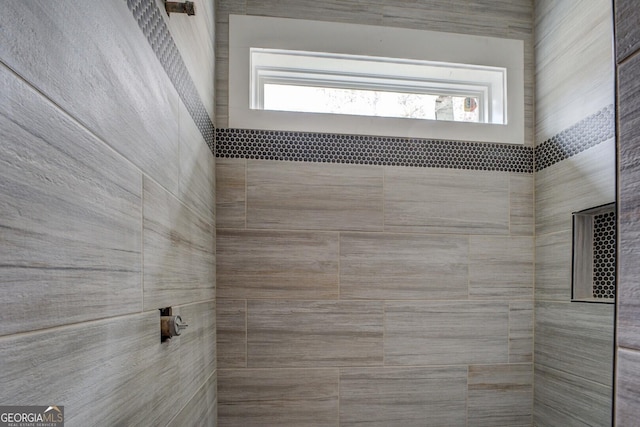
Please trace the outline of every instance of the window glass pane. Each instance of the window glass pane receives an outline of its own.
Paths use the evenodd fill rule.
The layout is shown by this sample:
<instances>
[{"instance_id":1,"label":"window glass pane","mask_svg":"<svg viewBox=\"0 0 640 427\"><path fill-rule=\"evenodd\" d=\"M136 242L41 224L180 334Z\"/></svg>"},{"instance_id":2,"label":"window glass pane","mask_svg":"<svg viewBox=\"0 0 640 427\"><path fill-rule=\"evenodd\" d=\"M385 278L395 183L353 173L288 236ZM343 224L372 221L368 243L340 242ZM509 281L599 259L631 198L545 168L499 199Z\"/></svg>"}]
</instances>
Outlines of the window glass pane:
<instances>
[{"instance_id":1,"label":"window glass pane","mask_svg":"<svg viewBox=\"0 0 640 427\"><path fill-rule=\"evenodd\" d=\"M263 105L264 110L287 111L389 117L467 122L480 122L479 99L471 96L427 94L340 88L295 85L272 84L264 84Z\"/></svg>"}]
</instances>

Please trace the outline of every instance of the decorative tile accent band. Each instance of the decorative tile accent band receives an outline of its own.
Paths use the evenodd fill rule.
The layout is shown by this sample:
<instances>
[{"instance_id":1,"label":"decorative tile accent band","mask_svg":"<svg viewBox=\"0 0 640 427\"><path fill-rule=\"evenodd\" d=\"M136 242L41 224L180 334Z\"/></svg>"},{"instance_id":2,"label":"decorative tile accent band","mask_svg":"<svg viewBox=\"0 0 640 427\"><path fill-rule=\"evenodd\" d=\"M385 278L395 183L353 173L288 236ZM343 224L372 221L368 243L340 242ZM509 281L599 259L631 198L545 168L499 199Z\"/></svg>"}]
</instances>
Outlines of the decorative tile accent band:
<instances>
[{"instance_id":1,"label":"decorative tile accent band","mask_svg":"<svg viewBox=\"0 0 640 427\"><path fill-rule=\"evenodd\" d=\"M362 164L485 170L533 173L533 148L518 145L439 140L316 133L236 129L216 129L216 157L316 162Z\"/></svg>"},{"instance_id":2,"label":"decorative tile accent band","mask_svg":"<svg viewBox=\"0 0 640 427\"><path fill-rule=\"evenodd\" d=\"M210 149L214 153L214 143L215 129L194 84L174 41L162 16L156 0L125 0L128 6L167 74Z\"/></svg>"},{"instance_id":3,"label":"decorative tile accent band","mask_svg":"<svg viewBox=\"0 0 640 427\"><path fill-rule=\"evenodd\" d=\"M600 143L615 137L615 122L614 109L613 105L609 105L596 113L584 119L535 147L535 170L539 171L543 169L577 154Z\"/></svg>"}]
</instances>

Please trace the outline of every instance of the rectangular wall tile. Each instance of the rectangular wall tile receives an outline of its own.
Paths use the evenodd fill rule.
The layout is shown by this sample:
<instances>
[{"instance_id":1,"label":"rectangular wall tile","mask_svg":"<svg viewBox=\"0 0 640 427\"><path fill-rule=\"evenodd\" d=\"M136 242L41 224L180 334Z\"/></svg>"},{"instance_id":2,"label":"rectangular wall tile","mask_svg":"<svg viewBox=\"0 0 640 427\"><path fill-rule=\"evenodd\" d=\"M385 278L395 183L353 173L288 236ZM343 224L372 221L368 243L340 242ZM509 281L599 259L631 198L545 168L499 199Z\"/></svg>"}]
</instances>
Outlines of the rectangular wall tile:
<instances>
[{"instance_id":1,"label":"rectangular wall tile","mask_svg":"<svg viewBox=\"0 0 640 427\"><path fill-rule=\"evenodd\" d=\"M424 236L400 234L342 233L340 241L340 298L377 299L466 299L468 295L468 238L460 236Z\"/></svg>"},{"instance_id":2,"label":"rectangular wall tile","mask_svg":"<svg viewBox=\"0 0 640 427\"><path fill-rule=\"evenodd\" d=\"M507 234L509 230L509 174L498 172L396 167L385 167L385 230L412 232L490 234Z\"/></svg>"},{"instance_id":3,"label":"rectangular wall tile","mask_svg":"<svg viewBox=\"0 0 640 427\"><path fill-rule=\"evenodd\" d=\"M217 424L217 374L214 372L209 378L189 401L185 407L174 417L168 425L170 427L201 426L202 427L215 427Z\"/></svg>"},{"instance_id":4,"label":"rectangular wall tile","mask_svg":"<svg viewBox=\"0 0 640 427\"><path fill-rule=\"evenodd\" d=\"M207 221L215 225L215 186L215 159L195 123L182 102L180 102L179 113L180 141L179 184L179 197L181 201L199 214Z\"/></svg>"},{"instance_id":5,"label":"rectangular wall tile","mask_svg":"<svg viewBox=\"0 0 640 427\"><path fill-rule=\"evenodd\" d=\"M247 164L247 224L249 228L265 228L323 230L381 230L383 218L383 175L381 167L374 166L294 162L280 162L249 160Z\"/></svg>"},{"instance_id":6,"label":"rectangular wall tile","mask_svg":"<svg viewBox=\"0 0 640 427\"><path fill-rule=\"evenodd\" d=\"M598 111L603 107L614 103L614 75L612 11L612 4L611 0L571 1L537 0L535 4L535 39L536 77L535 82L536 100L536 144L545 141L586 117Z\"/></svg>"},{"instance_id":7,"label":"rectangular wall tile","mask_svg":"<svg viewBox=\"0 0 640 427\"><path fill-rule=\"evenodd\" d=\"M0 197L0 285L4 305L0 327L1 335L141 311L141 174L126 161L7 69L0 65Z\"/></svg>"},{"instance_id":8,"label":"rectangular wall tile","mask_svg":"<svg viewBox=\"0 0 640 427\"><path fill-rule=\"evenodd\" d=\"M341 368L340 381L340 426L346 426L422 426L466 425L466 405L467 367L449 367L443 368Z\"/></svg>"},{"instance_id":9,"label":"rectangular wall tile","mask_svg":"<svg viewBox=\"0 0 640 427\"><path fill-rule=\"evenodd\" d=\"M640 31L637 25L638 20L640 20L640 12L637 7L637 3L633 0L615 0L615 24L616 50L617 62L621 62L630 55L636 52L640 49Z\"/></svg>"},{"instance_id":10,"label":"rectangular wall tile","mask_svg":"<svg viewBox=\"0 0 640 427\"><path fill-rule=\"evenodd\" d=\"M86 2L77 2L70 8L51 8L47 1L7 3L0 18L0 60L21 76L117 151L175 195L178 188L178 126L176 120L166 119L178 116L178 95L145 37L133 19L126 2L99 2L93 5Z\"/></svg>"},{"instance_id":11,"label":"rectangular wall tile","mask_svg":"<svg viewBox=\"0 0 640 427\"><path fill-rule=\"evenodd\" d=\"M234 159L216 158L215 162L216 166L216 226L219 228L245 228L246 186L246 159Z\"/></svg>"},{"instance_id":12,"label":"rectangular wall tile","mask_svg":"<svg viewBox=\"0 0 640 427\"><path fill-rule=\"evenodd\" d=\"M189 210L175 198L154 182L144 178L144 216L143 227L144 249L144 308L148 310L206 300L215 299L215 231L214 227Z\"/></svg>"},{"instance_id":13,"label":"rectangular wall tile","mask_svg":"<svg viewBox=\"0 0 640 427\"><path fill-rule=\"evenodd\" d=\"M279 2L252 0L246 0L247 9L247 14L254 15L280 16L290 18L307 19L311 19L319 12L323 12L323 20L339 22L357 22L363 24L376 25L380 25L382 4L381 0L368 0L367 2L347 1L332 1L323 3L322 9L312 0L297 0L295 1L287 0ZM274 15L274 11L279 14Z\"/></svg>"},{"instance_id":14,"label":"rectangular wall tile","mask_svg":"<svg viewBox=\"0 0 640 427\"><path fill-rule=\"evenodd\" d=\"M534 425L543 426L581 427L588 426L611 426L612 392L611 388L598 383L592 382L584 378L543 366L536 365L534 381L535 385L534 408Z\"/></svg>"},{"instance_id":15,"label":"rectangular wall tile","mask_svg":"<svg viewBox=\"0 0 640 427\"><path fill-rule=\"evenodd\" d=\"M532 174L510 174L509 178L510 200L510 235L519 235L532 236L534 232L534 177Z\"/></svg>"},{"instance_id":16,"label":"rectangular wall tile","mask_svg":"<svg viewBox=\"0 0 640 427\"><path fill-rule=\"evenodd\" d=\"M155 311L107 320L91 322L34 333L0 338L0 357L3 367L0 371L0 401L16 405L32 405L36 402L49 402L66 407L64 423L73 426L84 426L95 425L97 420L105 420L114 425L158 425L168 420L186 403L182 398L177 364L178 353L173 351L173 347L161 344L159 336L159 312Z\"/></svg>"},{"instance_id":17,"label":"rectangular wall tile","mask_svg":"<svg viewBox=\"0 0 640 427\"><path fill-rule=\"evenodd\" d=\"M535 277L536 281L535 290L536 300L550 300L568 302L571 298L572 264L572 232L570 229L550 234L543 234L536 236L536 258Z\"/></svg>"},{"instance_id":18,"label":"rectangular wall tile","mask_svg":"<svg viewBox=\"0 0 640 427\"><path fill-rule=\"evenodd\" d=\"M615 198L615 161L616 157L614 139L610 139L578 154L544 169L536 173L536 235L566 230L572 228L572 213L589 208L613 202Z\"/></svg>"},{"instance_id":19,"label":"rectangular wall tile","mask_svg":"<svg viewBox=\"0 0 640 427\"><path fill-rule=\"evenodd\" d=\"M206 302L173 307L173 312L181 317L189 326L180 336L171 338L173 349L179 355L178 370L180 378L179 389L182 393L182 402L187 402L202 385L205 379L209 377L216 369L216 357L217 353L216 336L216 304L213 300ZM178 388L174 386L171 391L176 394Z\"/></svg>"},{"instance_id":20,"label":"rectangular wall tile","mask_svg":"<svg viewBox=\"0 0 640 427\"><path fill-rule=\"evenodd\" d=\"M469 297L477 299L529 299L533 298L534 244L533 237L470 236L469 262Z\"/></svg>"},{"instance_id":21,"label":"rectangular wall tile","mask_svg":"<svg viewBox=\"0 0 640 427\"><path fill-rule=\"evenodd\" d=\"M612 357L614 342L614 329L613 304L566 303L540 302L536 304L535 324L536 337L535 360L537 365L543 365L611 387L612 381Z\"/></svg>"},{"instance_id":22,"label":"rectangular wall tile","mask_svg":"<svg viewBox=\"0 0 640 427\"><path fill-rule=\"evenodd\" d=\"M469 367L468 394L468 425L491 427L499 427L532 426L533 374L533 366L529 364L511 365L473 365Z\"/></svg>"},{"instance_id":23,"label":"rectangular wall tile","mask_svg":"<svg viewBox=\"0 0 640 427\"><path fill-rule=\"evenodd\" d=\"M218 375L218 403L219 425L231 427L259 427L268 425L297 427L302 426L338 426L338 409L339 375L338 369L269 369L265 370L243 369L241 370L219 370Z\"/></svg>"},{"instance_id":24,"label":"rectangular wall tile","mask_svg":"<svg viewBox=\"0 0 640 427\"><path fill-rule=\"evenodd\" d=\"M504 363L508 361L508 303L472 302L386 302L385 307L385 365L459 364L482 363Z\"/></svg>"},{"instance_id":25,"label":"rectangular wall tile","mask_svg":"<svg viewBox=\"0 0 640 427\"><path fill-rule=\"evenodd\" d=\"M640 209L640 166L637 161L640 156L640 109L637 102L640 91L640 55L635 55L619 67L619 139L619 231L619 262L617 298L618 302L618 336L619 345L640 350L640 285L637 280L640 275L640 266L638 262L638 245L640 241L640 224L638 220Z\"/></svg>"},{"instance_id":26,"label":"rectangular wall tile","mask_svg":"<svg viewBox=\"0 0 640 427\"><path fill-rule=\"evenodd\" d=\"M361 366L382 365L383 355L383 308L381 302L329 301L248 301L248 367L308 367L331 366Z\"/></svg>"},{"instance_id":27,"label":"rectangular wall tile","mask_svg":"<svg viewBox=\"0 0 640 427\"><path fill-rule=\"evenodd\" d=\"M214 100L215 96L214 83L215 51L214 47L215 19L215 3L209 0L195 0L194 3L197 13L191 16L184 14L173 14L169 16L163 13L166 24L178 49L201 100L210 117L214 118ZM164 11L164 0L155 0L157 5Z\"/></svg>"},{"instance_id":28,"label":"rectangular wall tile","mask_svg":"<svg viewBox=\"0 0 640 427\"><path fill-rule=\"evenodd\" d=\"M637 385L638 372L640 372L640 352L623 348L619 348L617 352L617 363L615 399L616 415L616 426L634 425L640 418L640 390Z\"/></svg>"},{"instance_id":29,"label":"rectangular wall tile","mask_svg":"<svg viewBox=\"0 0 640 427\"><path fill-rule=\"evenodd\" d=\"M533 301L512 301L509 305L509 363L525 363L533 361L534 343L534 305Z\"/></svg>"},{"instance_id":30,"label":"rectangular wall tile","mask_svg":"<svg viewBox=\"0 0 640 427\"><path fill-rule=\"evenodd\" d=\"M217 243L217 297L241 299L245 298L334 299L338 297L338 233L312 232L254 231L221 230L218 234Z\"/></svg>"},{"instance_id":31,"label":"rectangular wall tile","mask_svg":"<svg viewBox=\"0 0 640 427\"><path fill-rule=\"evenodd\" d=\"M218 368L239 368L246 367L246 300L230 300L218 298L216 307L217 323L217 364Z\"/></svg>"}]
</instances>

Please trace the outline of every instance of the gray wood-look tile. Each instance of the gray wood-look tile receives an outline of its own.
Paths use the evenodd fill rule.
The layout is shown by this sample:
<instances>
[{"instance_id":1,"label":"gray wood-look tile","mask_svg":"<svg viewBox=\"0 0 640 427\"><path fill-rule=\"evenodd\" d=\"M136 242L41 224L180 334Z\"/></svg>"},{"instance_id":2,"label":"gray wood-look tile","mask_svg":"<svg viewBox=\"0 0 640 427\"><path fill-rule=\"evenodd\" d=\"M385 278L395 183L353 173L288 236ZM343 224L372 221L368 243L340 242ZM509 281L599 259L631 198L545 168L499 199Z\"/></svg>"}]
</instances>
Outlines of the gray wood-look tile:
<instances>
[{"instance_id":1,"label":"gray wood-look tile","mask_svg":"<svg viewBox=\"0 0 640 427\"><path fill-rule=\"evenodd\" d=\"M242 15L247 14L247 0L218 0L215 5L216 7L216 29L217 31L219 23L228 22L228 18L229 14L238 14Z\"/></svg>"},{"instance_id":2,"label":"gray wood-look tile","mask_svg":"<svg viewBox=\"0 0 640 427\"><path fill-rule=\"evenodd\" d=\"M466 29L461 24L468 15L468 3L462 0L447 2L442 1L420 2L408 0L403 0L399 1L389 2L382 8L383 15L382 20L384 26L431 30L436 31L465 33L474 32L467 27Z\"/></svg>"},{"instance_id":3,"label":"gray wood-look tile","mask_svg":"<svg viewBox=\"0 0 640 427\"><path fill-rule=\"evenodd\" d=\"M320 5L315 0L269 0L265 1L255 0L246 0L247 14L252 15L273 16L289 18L308 19L337 22L344 22L375 25L380 25L381 21L383 0L367 0L366 2L354 0L332 0L324 2Z\"/></svg>"},{"instance_id":4,"label":"gray wood-look tile","mask_svg":"<svg viewBox=\"0 0 640 427\"><path fill-rule=\"evenodd\" d=\"M469 3L463 0L418 2L410 0L400 0L402 1L386 2L383 8L383 25L448 32L500 37L520 38L532 32L531 16L532 12L532 4L525 1L485 1ZM473 20L469 21L469 16L474 16Z\"/></svg>"},{"instance_id":5,"label":"gray wood-look tile","mask_svg":"<svg viewBox=\"0 0 640 427\"><path fill-rule=\"evenodd\" d=\"M212 153L183 103L180 101L180 114L179 118L180 134L179 191L178 195L182 202L200 215L208 222L215 226L216 187L215 158Z\"/></svg>"},{"instance_id":6,"label":"gray wood-look tile","mask_svg":"<svg viewBox=\"0 0 640 427\"><path fill-rule=\"evenodd\" d=\"M215 371L182 409L168 424L169 427L185 427L189 426L208 427L215 427L217 424L217 374Z\"/></svg>"},{"instance_id":7,"label":"gray wood-look tile","mask_svg":"<svg viewBox=\"0 0 640 427\"><path fill-rule=\"evenodd\" d=\"M532 236L534 233L534 174L518 174L512 173L509 178L510 198L510 235L517 235Z\"/></svg>"},{"instance_id":8,"label":"gray wood-look tile","mask_svg":"<svg viewBox=\"0 0 640 427\"><path fill-rule=\"evenodd\" d=\"M0 64L0 251L0 286L4 308L0 316L0 335L27 331L141 311L141 174L123 158L115 153L6 68Z\"/></svg>"},{"instance_id":9,"label":"gray wood-look tile","mask_svg":"<svg viewBox=\"0 0 640 427\"><path fill-rule=\"evenodd\" d=\"M108 420L109 425L157 425L170 419L184 404L177 364L178 353L174 352L174 346L161 344L159 334L159 312L155 311L101 321L91 322L33 333L0 338L0 357L3 367L0 371L0 400L3 404L22 405L32 405L36 402L52 402L66 407L64 423L73 426L84 426L95 425L98 420Z\"/></svg>"},{"instance_id":10,"label":"gray wood-look tile","mask_svg":"<svg viewBox=\"0 0 640 427\"><path fill-rule=\"evenodd\" d=\"M225 368L241 368L246 367L246 300L231 300L218 298L216 301L217 329L217 367L222 369Z\"/></svg>"},{"instance_id":11,"label":"gray wood-look tile","mask_svg":"<svg viewBox=\"0 0 640 427\"><path fill-rule=\"evenodd\" d=\"M468 255L469 245L467 237L457 236L389 234L385 233L342 233L340 240L340 298L345 299L353 298L362 299L466 299L468 295Z\"/></svg>"},{"instance_id":12,"label":"gray wood-look tile","mask_svg":"<svg viewBox=\"0 0 640 427\"><path fill-rule=\"evenodd\" d=\"M536 235L543 234L571 229L573 212L613 202L615 198L615 158L615 142L613 138L574 156L559 162L536 173Z\"/></svg>"},{"instance_id":13,"label":"gray wood-look tile","mask_svg":"<svg viewBox=\"0 0 640 427\"><path fill-rule=\"evenodd\" d=\"M619 345L640 350L640 289L638 279L640 275L640 265L638 261L638 242L640 242L640 223L638 219L640 215L640 166L638 162L640 155L640 109L637 102L640 91L640 56L636 55L619 67L619 171L619 197L618 201L619 217L619 239L618 304L618 339Z\"/></svg>"},{"instance_id":14,"label":"gray wood-look tile","mask_svg":"<svg viewBox=\"0 0 640 427\"><path fill-rule=\"evenodd\" d=\"M247 227L252 228L260 228L340 230L355 230L378 231L383 229L383 168L376 166L271 161L249 160L247 164Z\"/></svg>"},{"instance_id":15,"label":"gray wood-look tile","mask_svg":"<svg viewBox=\"0 0 640 427\"><path fill-rule=\"evenodd\" d=\"M285 367L360 366L383 365L383 306L381 302L339 301L282 301L254 300L248 302L247 339L248 343L247 358L249 367Z\"/></svg>"},{"instance_id":16,"label":"gray wood-look tile","mask_svg":"<svg viewBox=\"0 0 640 427\"><path fill-rule=\"evenodd\" d=\"M533 366L529 364L510 365L475 365L469 366L468 388L468 420L466 424L481 427L497 427L532 426L533 372Z\"/></svg>"},{"instance_id":17,"label":"gray wood-look tile","mask_svg":"<svg viewBox=\"0 0 640 427\"><path fill-rule=\"evenodd\" d=\"M175 198L156 183L145 177L143 181L144 197L143 218L144 264L144 309L148 310L206 300L215 299L215 228L188 209Z\"/></svg>"},{"instance_id":18,"label":"gray wood-look tile","mask_svg":"<svg viewBox=\"0 0 640 427\"><path fill-rule=\"evenodd\" d=\"M529 299L533 298L534 246L533 237L472 236L471 236L470 235L469 264L469 296L473 299Z\"/></svg>"},{"instance_id":19,"label":"gray wood-look tile","mask_svg":"<svg viewBox=\"0 0 640 427\"><path fill-rule=\"evenodd\" d=\"M215 73L215 86L216 118L215 123L218 128L228 128L229 82L229 14L220 11L220 7L216 4L216 14L217 18L216 25L215 56L216 56ZM236 3L242 8L244 6L242 0ZM245 14L241 10L238 14Z\"/></svg>"},{"instance_id":20,"label":"gray wood-look tile","mask_svg":"<svg viewBox=\"0 0 640 427\"><path fill-rule=\"evenodd\" d=\"M536 94L536 144L541 143L606 106L614 103L614 87L612 4L611 0L569 0L565 1L539 0L536 4L535 26L536 72L535 88Z\"/></svg>"},{"instance_id":21,"label":"gray wood-look tile","mask_svg":"<svg viewBox=\"0 0 640 427\"><path fill-rule=\"evenodd\" d=\"M534 305L533 301L512 301L509 305L509 363L527 363L533 361L534 343Z\"/></svg>"},{"instance_id":22,"label":"gray wood-look tile","mask_svg":"<svg viewBox=\"0 0 640 427\"><path fill-rule=\"evenodd\" d=\"M245 228L246 212L246 159L236 159L216 158L215 162L216 188L216 224L217 228Z\"/></svg>"},{"instance_id":23,"label":"gray wood-look tile","mask_svg":"<svg viewBox=\"0 0 640 427\"><path fill-rule=\"evenodd\" d=\"M385 365L461 364L482 363L506 363L508 359L508 321L509 311L508 304L496 302L385 302L385 326L384 347Z\"/></svg>"},{"instance_id":24,"label":"gray wood-look tile","mask_svg":"<svg viewBox=\"0 0 640 427\"><path fill-rule=\"evenodd\" d=\"M218 413L220 426L238 427L287 426L293 427L306 426L312 427L338 426L339 369L243 369L241 370L218 370Z\"/></svg>"},{"instance_id":25,"label":"gray wood-look tile","mask_svg":"<svg viewBox=\"0 0 640 427\"><path fill-rule=\"evenodd\" d=\"M536 365L534 380L535 385L534 402L534 426L566 427L611 426L612 392L611 387L544 366Z\"/></svg>"},{"instance_id":26,"label":"gray wood-look tile","mask_svg":"<svg viewBox=\"0 0 640 427\"><path fill-rule=\"evenodd\" d=\"M310 232L219 230L217 241L217 297L241 299L246 298L327 299L336 299L339 293L338 280L339 233L325 232Z\"/></svg>"},{"instance_id":27,"label":"gray wood-look tile","mask_svg":"<svg viewBox=\"0 0 640 427\"><path fill-rule=\"evenodd\" d=\"M393 167L385 167L385 229L391 231L443 233L496 234L507 234L509 230L509 174L498 172L419 168Z\"/></svg>"},{"instance_id":28,"label":"gray wood-look tile","mask_svg":"<svg viewBox=\"0 0 640 427\"><path fill-rule=\"evenodd\" d=\"M615 42L617 61L619 63L632 54L636 52L640 49L640 30L637 25L640 19L640 10L638 10L637 3L633 0L614 0L615 16Z\"/></svg>"},{"instance_id":29,"label":"gray wood-look tile","mask_svg":"<svg viewBox=\"0 0 640 427\"><path fill-rule=\"evenodd\" d=\"M535 353L534 357L536 364L553 368L610 387L612 383L614 332L613 304L564 303L548 302L537 302L536 306L535 319Z\"/></svg>"},{"instance_id":30,"label":"gray wood-look tile","mask_svg":"<svg viewBox=\"0 0 640 427\"><path fill-rule=\"evenodd\" d=\"M178 337L171 338L177 342L172 343L178 359L178 370L180 378L180 387L183 396L182 401L186 403L203 384L208 377L216 370L216 357L217 353L216 338L216 301L209 301L200 303L174 307L174 313L179 315L190 326Z\"/></svg>"},{"instance_id":31,"label":"gray wood-look tile","mask_svg":"<svg viewBox=\"0 0 640 427\"><path fill-rule=\"evenodd\" d=\"M637 380L640 369L640 352L628 349L618 348L617 355L617 370L615 395L616 421L616 426L633 426L640 418L640 391Z\"/></svg>"},{"instance_id":32,"label":"gray wood-look tile","mask_svg":"<svg viewBox=\"0 0 640 427\"><path fill-rule=\"evenodd\" d=\"M431 368L342 368L340 374L340 426L346 426L423 426L466 425L467 367L433 367Z\"/></svg>"},{"instance_id":33,"label":"gray wood-look tile","mask_svg":"<svg viewBox=\"0 0 640 427\"><path fill-rule=\"evenodd\" d=\"M168 17L165 12L164 0L155 0L158 7L162 12L166 24L177 47L202 102L210 117L214 118L214 102L215 96L214 83L215 51L214 47L215 33L215 5L213 0L194 0L196 14L192 16L184 14L172 14Z\"/></svg>"},{"instance_id":34,"label":"gray wood-look tile","mask_svg":"<svg viewBox=\"0 0 640 427\"><path fill-rule=\"evenodd\" d=\"M553 233L543 234L536 236L535 293L536 300L547 300L567 302L571 299L572 253L572 233L571 228L563 231Z\"/></svg>"},{"instance_id":35,"label":"gray wood-look tile","mask_svg":"<svg viewBox=\"0 0 640 427\"><path fill-rule=\"evenodd\" d=\"M178 188L178 123L172 119L178 115L178 95L141 30L135 23L126 2L74 2L71 7L53 8L48 1L31 1L5 3L0 19L0 60L11 68L112 147L174 194Z\"/></svg>"},{"instance_id":36,"label":"gray wood-look tile","mask_svg":"<svg viewBox=\"0 0 640 427\"><path fill-rule=\"evenodd\" d=\"M215 324L209 320L215 317L211 303L203 303L178 308L190 325L182 335L164 343L160 341L160 318L157 310L136 314L0 338L0 357L4 366L0 373L0 401L18 405L31 405L35 402L53 402L67 407L65 422L72 426L96 425L97 420L108 420L108 425L164 425L184 407L215 370Z\"/></svg>"}]
</instances>

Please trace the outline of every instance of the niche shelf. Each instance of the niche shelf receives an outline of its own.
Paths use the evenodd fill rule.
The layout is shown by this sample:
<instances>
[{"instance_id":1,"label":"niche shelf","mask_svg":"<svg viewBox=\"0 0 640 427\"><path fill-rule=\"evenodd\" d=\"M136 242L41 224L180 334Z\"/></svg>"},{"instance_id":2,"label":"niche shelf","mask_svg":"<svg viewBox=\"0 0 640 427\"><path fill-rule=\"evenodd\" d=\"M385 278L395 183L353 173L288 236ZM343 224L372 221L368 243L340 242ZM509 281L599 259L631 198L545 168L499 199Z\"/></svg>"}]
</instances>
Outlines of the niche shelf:
<instances>
[{"instance_id":1,"label":"niche shelf","mask_svg":"<svg viewBox=\"0 0 640 427\"><path fill-rule=\"evenodd\" d=\"M615 202L573 213L573 260L572 289L572 301L586 302L615 303L616 271L616 211Z\"/></svg>"}]
</instances>

